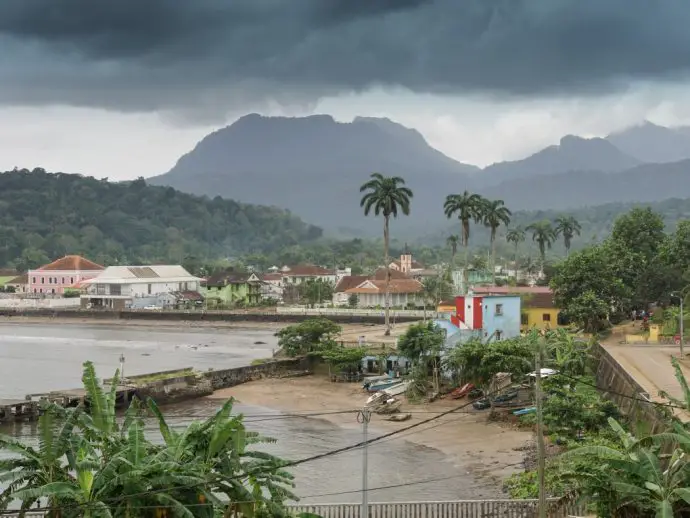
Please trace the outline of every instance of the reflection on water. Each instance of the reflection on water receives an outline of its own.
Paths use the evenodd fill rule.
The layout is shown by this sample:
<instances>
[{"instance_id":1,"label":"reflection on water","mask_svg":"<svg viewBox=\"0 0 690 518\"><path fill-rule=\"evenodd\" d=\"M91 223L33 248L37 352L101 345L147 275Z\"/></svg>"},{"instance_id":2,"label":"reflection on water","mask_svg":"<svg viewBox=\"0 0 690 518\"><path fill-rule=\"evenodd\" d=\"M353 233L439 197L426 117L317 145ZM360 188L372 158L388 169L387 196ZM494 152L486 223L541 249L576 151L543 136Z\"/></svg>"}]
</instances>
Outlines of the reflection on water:
<instances>
[{"instance_id":1,"label":"reflection on water","mask_svg":"<svg viewBox=\"0 0 690 518\"><path fill-rule=\"evenodd\" d=\"M253 358L268 357L276 342L270 331L230 329L221 330L197 329L171 330L91 326L12 326L0 326L0 397L22 397L28 393L80 386L81 362L92 359L103 377L117 369L120 352L126 355L126 370L132 374L190 366L201 369L247 365ZM370 501L444 500L501 496L499 490L476 481L473 476L451 462L439 451L410 443L402 439L385 439L368 447ZM289 460L296 460L357 443L363 438L354 416L352 428L342 428L320 419L287 417L270 409L236 404L235 411L244 413L248 428L275 439L276 443L259 444L257 448ZM290 468L295 475L296 493L305 502L356 502L361 499L362 475L362 448ZM170 424L177 427L212 414L220 404L218 400L202 399L163 408ZM35 440L37 431L36 423L8 425L1 431L30 441ZM152 419L147 428L152 437L159 437L157 423ZM369 437L376 437L378 433L374 424L369 430ZM264 341L266 345L254 345L255 341ZM417 482L431 479L435 481L422 484Z\"/></svg>"}]
</instances>

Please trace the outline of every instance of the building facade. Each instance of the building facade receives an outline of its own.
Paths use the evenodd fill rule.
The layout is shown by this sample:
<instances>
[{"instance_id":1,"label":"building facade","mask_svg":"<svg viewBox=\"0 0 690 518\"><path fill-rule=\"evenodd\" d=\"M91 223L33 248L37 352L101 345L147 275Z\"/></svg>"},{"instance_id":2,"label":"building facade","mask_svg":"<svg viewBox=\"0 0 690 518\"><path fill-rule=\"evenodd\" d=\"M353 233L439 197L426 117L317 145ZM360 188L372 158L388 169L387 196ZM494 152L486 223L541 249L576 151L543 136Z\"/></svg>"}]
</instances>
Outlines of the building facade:
<instances>
[{"instance_id":1,"label":"building facade","mask_svg":"<svg viewBox=\"0 0 690 518\"><path fill-rule=\"evenodd\" d=\"M69 255L34 270L29 270L28 275L28 292L32 294L38 294L63 295L67 289L81 282L95 277L104 271L104 267L80 256L74 255Z\"/></svg>"},{"instance_id":2,"label":"building facade","mask_svg":"<svg viewBox=\"0 0 690 518\"><path fill-rule=\"evenodd\" d=\"M81 296L81 307L98 308L120 310L131 308L136 309L151 307L168 307L186 292L199 292L201 279L192 275L179 265L158 265L154 266L112 266L105 269L98 276L83 282L84 286Z\"/></svg>"},{"instance_id":3,"label":"building facade","mask_svg":"<svg viewBox=\"0 0 690 518\"><path fill-rule=\"evenodd\" d=\"M261 299L261 281L258 276L253 273L239 272L230 269L214 275L207 279L204 293L208 302L215 300L224 305L236 305L257 304Z\"/></svg>"},{"instance_id":4,"label":"building facade","mask_svg":"<svg viewBox=\"0 0 690 518\"><path fill-rule=\"evenodd\" d=\"M390 306L397 307L419 306L423 305L422 294L422 285L419 281L412 279L392 279L389 284L388 290ZM386 280L375 280L367 279L356 287L345 290L343 296L349 297L354 294L358 299L358 307L366 308L379 307L384 307L386 303Z\"/></svg>"},{"instance_id":5,"label":"building facade","mask_svg":"<svg viewBox=\"0 0 690 518\"><path fill-rule=\"evenodd\" d=\"M521 297L521 327L524 332L530 329L551 329L568 326L568 322L562 314L560 309L555 306L553 293L550 288L546 287L535 286L533 287L478 287L473 289L472 293L477 294L490 295L509 294Z\"/></svg>"},{"instance_id":6,"label":"building facade","mask_svg":"<svg viewBox=\"0 0 690 518\"><path fill-rule=\"evenodd\" d=\"M509 339L520 336L521 308L521 298L516 295L469 295L456 297L456 313L451 318L451 322L459 328L478 332L484 341Z\"/></svg>"}]
</instances>

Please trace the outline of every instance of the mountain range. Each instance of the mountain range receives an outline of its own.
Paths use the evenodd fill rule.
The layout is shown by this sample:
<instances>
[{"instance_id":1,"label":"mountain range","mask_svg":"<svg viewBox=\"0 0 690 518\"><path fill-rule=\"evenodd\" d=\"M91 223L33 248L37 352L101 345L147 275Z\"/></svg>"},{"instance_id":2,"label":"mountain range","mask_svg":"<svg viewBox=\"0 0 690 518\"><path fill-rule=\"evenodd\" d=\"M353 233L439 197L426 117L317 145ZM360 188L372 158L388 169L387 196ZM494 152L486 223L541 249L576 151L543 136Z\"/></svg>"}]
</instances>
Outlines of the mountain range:
<instances>
[{"instance_id":1,"label":"mountain range","mask_svg":"<svg viewBox=\"0 0 690 518\"><path fill-rule=\"evenodd\" d=\"M373 170L403 177L414 192L412 211L414 217L394 224L412 233L425 232L430 226L442 222L442 203L447 194L470 190L494 199L503 199L511 209L565 209L612 202L652 202L674 197L690 197L690 128L667 128L647 122L601 138L585 138L572 135L563 136L559 142L523 159L498 163L482 168L456 161L430 146L418 131L384 118L358 117L349 123L336 122L329 114L295 118L262 116L250 114L204 138L167 173L148 179L149 183L169 186L195 194L231 198L238 201L287 208L304 219L332 232L349 234L380 233L379 222L364 217L359 206L359 187Z\"/></svg>"}]
</instances>

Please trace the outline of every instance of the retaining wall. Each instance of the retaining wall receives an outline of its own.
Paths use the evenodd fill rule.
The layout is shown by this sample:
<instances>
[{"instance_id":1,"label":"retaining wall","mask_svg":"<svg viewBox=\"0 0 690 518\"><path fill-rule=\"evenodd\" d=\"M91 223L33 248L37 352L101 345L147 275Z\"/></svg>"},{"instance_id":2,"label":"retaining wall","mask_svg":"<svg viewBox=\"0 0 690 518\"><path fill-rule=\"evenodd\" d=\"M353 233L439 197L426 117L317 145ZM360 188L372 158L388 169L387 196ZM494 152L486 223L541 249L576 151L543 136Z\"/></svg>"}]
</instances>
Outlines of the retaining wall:
<instances>
[{"instance_id":1,"label":"retaining wall","mask_svg":"<svg viewBox=\"0 0 690 518\"><path fill-rule=\"evenodd\" d=\"M273 311L260 312L250 311L208 311L204 310L190 311L157 310L159 311L139 310L107 311L103 310L71 309L4 309L0 308L0 316L9 316L59 318L88 318L104 320L111 319L122 320L157 321L256 322L278 322L293 323L320 316L301 312L293 313L277 313ZM380 324L384 323L384 316L379 312L370 314L331 313L320 315L338 323L345 324L349 323ZM395 314L394 322L411 322L421 320L415 313L410 314Z\"/></svg>"},{"instance_id":2,"label":"retaining wall","mask_svg":"<svg viewBox=\"0 0 690 518\"><path fill-rule=\"evenodd\" d=\"M311 362L305 358L272 361L256 365L203 372L191 374L187 373L176 376L154 381L137 388L135 394L142 400L150 397L159 404L167 404L209 395L217 390L264 378L279 377L301 373L308 373L311 368ZM138 376L140 378L169 373L169 371ZM138 377L132 377L133 381Z\"/></svg>"},{"instance_id":3,"label":"retaining wall","mask_svg":"<svg viewBox=\"0 0 690 518\"><path fill-rule=\"evenodd\" d=\"M644 389L601 345L597 344L594 348L593 353L598 362L596 377L597 388L601 391L607 393L607 397L614 402L621 412L629 417L633 425L643 425L646 429L642 432L651 434L659 432L666 428L668 422L662 408L650 401L650 395Z\"/></svg>"}]
</instances>

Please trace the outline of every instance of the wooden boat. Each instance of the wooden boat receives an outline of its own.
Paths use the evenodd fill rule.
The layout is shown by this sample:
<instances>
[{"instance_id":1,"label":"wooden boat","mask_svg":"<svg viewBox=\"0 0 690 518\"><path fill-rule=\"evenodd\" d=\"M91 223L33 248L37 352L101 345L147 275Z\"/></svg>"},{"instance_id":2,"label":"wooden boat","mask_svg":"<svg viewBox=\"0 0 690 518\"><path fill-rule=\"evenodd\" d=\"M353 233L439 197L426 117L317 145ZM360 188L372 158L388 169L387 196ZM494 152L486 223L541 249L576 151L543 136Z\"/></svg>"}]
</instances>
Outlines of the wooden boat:
<instances>
[{"instance_id":1,"label":"wooden boat","mask_svg":"<svg viewBox=\"0 0 690 518\"><path fill-rule=\"evenodd\" d=\"M394 399L390 399L377 407L374 412L378 414L388 415L397 413L400 409L402 405L402 402Z\"/></svg>"},{"instance_id":2,"label":"wooden boat","mask_svg":"<svg viewBox=\"0 0 690 518\"><path fill-rule=\"evenodd\" d=\"M387 374L383 375L371 376L366 376L363 380L363 388L368 389L372 385L373 385L387 381L392 380L391 376Z\"/></svg>"},{"instance_id":3,"label":"wooden boat","mask_svg":"<svg viewBox=\"0 0 690 518\"><path fill-rule=\"evenodd\" d=\"M366 390L370 392L375 392L384 390L392 387L403 382L399 379L390 379L382 381L373 383L368 386Z\"/></svg>"},{"instance_id":4,"label":"wooden boat","mask_svg":"<svg viewBox=\"0 0 690 518\"><path fill-rule=\"evenodd\" d=\"M536 407L527 407L529 408L525 408L514 411L512 413L517 416L524 415L531 413L536 412Z\"/></svg>"},{"instance_id":5,"label":"wooden boat","mask_svg":"<svg viewBox=\"0 0 690 518\"><path fill-rule=\"evenodd\" d=\"M407 381L399 381L398 383L381 391L390 396L395 396L400 395L405 393L411 382Z\"/></svg>"},{"instance_id":6,"label":"wooden boat","mask_svg":"<svg viewBox=\"0 0 690 518\"><path fill-rule=\"evenodd\" d=\"M408 413L400 413L398 414L393 414L386 418L386 420L396 422L402 422L410 419L412 414Z\"/></svg>"}]
</instances>

